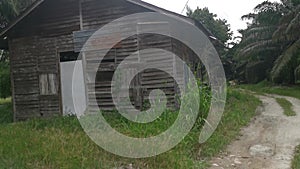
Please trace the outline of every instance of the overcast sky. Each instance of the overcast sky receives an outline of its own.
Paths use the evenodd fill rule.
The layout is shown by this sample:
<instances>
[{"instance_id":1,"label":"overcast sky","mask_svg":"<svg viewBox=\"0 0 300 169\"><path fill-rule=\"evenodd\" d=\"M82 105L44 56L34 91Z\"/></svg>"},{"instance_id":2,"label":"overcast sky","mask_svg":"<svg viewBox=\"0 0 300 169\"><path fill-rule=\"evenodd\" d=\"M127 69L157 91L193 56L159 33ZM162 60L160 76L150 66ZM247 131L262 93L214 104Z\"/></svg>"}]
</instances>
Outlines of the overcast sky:
<instances>
[{"instance_id":1,"label":"overcast sky","mask_svg":"<svg viewBox=\"0 0 300 169\"><path fill-rule=\"evenodd\" d=\"M264 1L265 0L190 0L188 4L189 8L195 9L198 7L197 6L201 8L208 7L210 11L211 12L217 14L219 18L226 19L229 23L230 24L232 29L235 33L235 36L236 34L238 29L243 29L247 27L247 26L246 22L241 20L241 16L245 14L247 14L253 11L254 7L258 4ZM187 1L188 0L142 0L144 1L163 8L174 12L181 13ZM186 9L182 14L186 15ZM272 1L279 1L277 0L269 0Z\"/></svg>"}]
</instances>

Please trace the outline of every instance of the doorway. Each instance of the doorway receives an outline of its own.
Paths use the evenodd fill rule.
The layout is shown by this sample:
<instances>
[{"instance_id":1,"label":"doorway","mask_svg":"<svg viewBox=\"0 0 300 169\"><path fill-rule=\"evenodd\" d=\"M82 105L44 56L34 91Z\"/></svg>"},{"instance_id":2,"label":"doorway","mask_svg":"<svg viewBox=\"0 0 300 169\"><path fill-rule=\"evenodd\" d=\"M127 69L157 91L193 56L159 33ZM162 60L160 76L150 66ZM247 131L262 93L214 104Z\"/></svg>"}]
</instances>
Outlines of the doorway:
<instances>
[{"instance_id":1,"label":"doorway","mask_svg":"<svg viewBox=\"0 0 300 169\"><path fill-rule=\"evenodd\" d=\"M79 53L71 51L69 52L63 52L59 53L60 57L60 61L61 87L62 107L63 115L74 115L76 114L75 107L76 105L78 115L83 114L87 106L86 92L85 85L82 60L77 59L79 55ZM76 99L76 103L74 103L73 97L80 98L78 99L80 100ZM73 83L76 83L76 89L74 88L73 90ZM80 73L76 73L76 76L73 76L73 75L75 71Z\"/></svg>"}]
</instances>

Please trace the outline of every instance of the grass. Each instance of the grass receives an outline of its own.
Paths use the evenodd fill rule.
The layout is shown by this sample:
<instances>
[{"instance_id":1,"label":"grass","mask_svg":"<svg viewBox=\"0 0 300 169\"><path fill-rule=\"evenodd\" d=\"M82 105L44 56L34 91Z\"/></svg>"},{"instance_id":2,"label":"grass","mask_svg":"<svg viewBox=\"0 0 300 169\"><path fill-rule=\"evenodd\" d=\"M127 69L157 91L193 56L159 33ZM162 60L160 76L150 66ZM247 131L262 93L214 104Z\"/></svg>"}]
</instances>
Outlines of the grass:
<instances>
[{"instance_id":1,"label":"grass","mask_svg":"<svg viewBox=\"0 0 300 169\"><path fill-rule=\"evenodd\" d=\"M235 90L229 90L227 104L225 112L221 122L217 130L213 135L206 143L199 145L198 141L201 127L203 122L199 120L188 136L178 145L170 151L155 157L143 159L130 159L121 157L108 153L93 143L86 135L83 131L78 121L75 117L60 117L47 120L32 120L27 122L15 123L11 123L11 112L7 113L12 104L6 101L0 108L1 117L0 124L0 168L15 168L13 169L40 168L54 169L59 168L71 169L82 168L93 168L110 169L131 164L136 168L163 169L180 169L184 168L191 169L195 168L199 169L208 167L206 160L223 150L239 133L241 127L247 125L252 117L255 115L255 111L260 101L253 96L239 92ZM158 120L147 126L130 123L118 115L114 114L105 115L105 117L115 129L125 134L138 137L150 136L160 133L166 129L173 123L177 116L175 112L165 112Z\"/></svg>"},{"instance_id":2,"label":"grass","mask_svg":"<svg viewBox=\"0 0 300 169\"><path fill-rule=\"evenodd\" d=\"M7 124L12 122L13 120L13 114L10 112L12 112L12 108L11 99L9 98L7 99L0 99L0 125L3 124Z\"/></svg>"},{"instance_id":3,"label":"grass","mask_svg":"<svg viewBox=\"0 0 300 169\"><path fill-rule=\"evenodd\" d=\"M11 98L8 98L4 99L0 99L0 105L8 104L11 103Z\"/></svg>"},{"instance_id":4,"label":"grass","mask_svg":"<svg viewBox=\"0 0 300 169\"><path fill-rule=\"evenodd\" d=\"M288 116L296 116L296 112L291 108L293 107L292 103L287 100L288 99L282 98L276 98L276 100L281 107L283 108L284 112L285 115Z\"/></svg>"},{"instance_id":5,"label":"grass","mask_svg":"<svg viewBox=\"0 0 300 169\"><path fill-rule=\"evenodd\" d=\"M295 156L292 163L292 169L300 169L300 146L298 146L297 148L296 146L295 155Z\"/></svg>"},{"instance_id":6,"label":"grass","mask_svg":"<svg viewBox=\"0 0 300 169\"><path fill-rule=\"evenodd\" d=\"M300 86L277 86L272 84L265 81L262 82L258 84L252 85L242 85L237 87L253 91L258 93L261 94L267 93L268 94L275 94L279 95L288 96L300 99Z\"/></svg>"},{"instance_id":7,"label":"grass","mask_svg":"<svg viewBox=\"0 0 300 169\"><path fill-rule=\"evenodd\" d=\"M227 146L239 133L241 127L248 125L252 118L256 113L256 109L261 103L261 101L253 96L245 93L241 93L235 90L229 90L228 95L227 103L223 117L221 123L218 127L216 131L210 139L204 145L199 145L200 149L200 154L199 152L200 157L213 157Z\"/></svg>"}]
</instances>

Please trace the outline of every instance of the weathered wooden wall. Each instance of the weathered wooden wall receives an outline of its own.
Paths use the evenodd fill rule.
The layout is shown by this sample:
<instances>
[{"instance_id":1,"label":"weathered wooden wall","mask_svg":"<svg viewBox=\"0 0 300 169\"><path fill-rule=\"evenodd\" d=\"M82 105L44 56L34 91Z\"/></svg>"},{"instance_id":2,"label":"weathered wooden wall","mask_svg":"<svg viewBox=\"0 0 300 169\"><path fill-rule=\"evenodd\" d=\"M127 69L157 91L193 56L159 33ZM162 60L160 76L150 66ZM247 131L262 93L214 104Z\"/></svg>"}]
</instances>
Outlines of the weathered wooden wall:
<instances>
[{"instance_id":1,"label":"weathered wooden wall","mask_svg":"<svg viewBox=\"0 0 300 169\"><path fill-rule=\"evenodd\" d=\"M114 20L129 14L141 12L149 12L150 10L140 6L121 0L46 0L43 4L34 10L29 16L25 18L14 28L8 34L11 57L12 80L15 120L23 120L38 117L48 117L61 114L62 104L61 106L60 63L59 53L73 51L79 52L82 46L95 30ZM191 52L181 52L186 49L181 44L176 42L170 38L157 35L138 35L138 29L145 25L137 25L137 35L122 41L117 45L107 54L100 67L96 81L97 83L93 84L86 78L88 92L92 89L96 89L96 98L92 97L94 93L89 92L88 95L90 106L95 108L99 106L101 109L108 110L115 108L112 101L111 90L111 78L116 68L126 57L139 50L150 48L158 48L167 50L171 52L177 52L177 55L187 59ZM133 98L132 103L136 108L142 108L144 100L146 101L150 91L154 89L163 89L167 95L168 99L168 105L171 107L176 104L176 96L178 89L172 76L157 70L148 70L141 74L131 90L131 97L142 96ZM183 76L184 68L178 70L174 70L174 56L170 56L166 57L153 54L149 57L137 56L136 59L159 64L163 67L168 67L178 76ZM100 61L96 51L90 51L85 53L86 57L84 61L87 75L93 71L88 69ZM150 28L154 25L146 25ZM180 86L185 82L179 82Z\"/></svg>"},{"instance_id":2,"label":"weathered wooden wall","mask_svg":"<svg viewBox=\"0 0 300 169\"><path fill-rule=\"evenodd\" d=\"M14 99L15 115L16 120L22 120L37 117L47 117L60 114L61 110L60 80L59 60L59 52L68 51L73 51L73 35L63 35L58 37L30 37L14 39L10 41L10 58L11 64ZM54 84L47 84L52 83Z\"/></svg>"},{"instance_id":3,"label":"weathered wooden wall","mask_svg":"<svg viewBox=\"0 0 300 169\"><path fill-rule=\"evenodd\" d=\"M94 68L101 60L97 53L103 50L109 50L96 47L93 48L93 43L87 45L84 49L85 59L87 71L87 77L88 77L97 71L96 85L92 79L87 79L89 98L89 106L91 110L95 110L99 107L103 110L111 110L115 108L115 106L112 100L111 89L111 81L116 69L124 59L138 51L155 48L165 50L175 54L182 59L186 61L189 66L194 70L194 64L190 57L193 56L192 59L196 58L195 54L185 45L167 36L148 34L139 34L139 27L144 27L142 29L160 29L168 34L169 29L167 23L146 23L140 23L135 26L137 35L123 40L110 50L107 55L103 58L102 62L99 67ZM188 80L185 74L185 69L183 65L176 62L175 55L158 52L157 54L152 52L144 54L140 54L143 52L138 52L132 61L133 63L151 64L156 65L157 69L152 69L146 70L137 76L138 80L138 84L131 89L131 96L135 98L131 100L133 107L142 108L147 101L150 92L155 89L159 89L163 90L167 97L168 101L168 107L173 108L179 106L177 100L180 95L179 86L185 87L185 84ZM74 33L75 48L77 52L79 52L88 38L95 32L92 30L90 31L79 31ZM171 73L169 74L158 69L168 70ZM173 77L177 77L182 80L176 82ZM85 51L88 49L94 49L91 51ZM115 35L107 35L108 37ZM141 95L141 99L137 97Z\"/></svg>"},{"instance_id":4,"label":"weathered wooden wall","mask_svg":"<svg viewBox=\"0 0 300 169\"><path fill-rule=\"evenodd\" d=\"M35 9L30 15L22 20L13 30L9 32L9 38L14 38L35 36L50 37L54 37L62 35L72 34L72 32L80 29L79 1L80 0L46 0L43 4Z\"/></svg>"},{"instance_id":5,"label":"weathered wooden wall","mask_svg":"<svg viewBox=\"0 0 300 169\"><path fill-rule=\"evenodd\" d=\"M53 0L51 1L47 1L35 10L30 16L26 18L10 32L9 37L10 58L11 62L13 95L15 116L15 120L24 120L39 117L49 117L59 115L61 115L61 100L60 85L59 52L74 51L73 34L72 36L73 31L80 29L79 12L79 5L78 0Z\"/></svg>"}]
</instances>

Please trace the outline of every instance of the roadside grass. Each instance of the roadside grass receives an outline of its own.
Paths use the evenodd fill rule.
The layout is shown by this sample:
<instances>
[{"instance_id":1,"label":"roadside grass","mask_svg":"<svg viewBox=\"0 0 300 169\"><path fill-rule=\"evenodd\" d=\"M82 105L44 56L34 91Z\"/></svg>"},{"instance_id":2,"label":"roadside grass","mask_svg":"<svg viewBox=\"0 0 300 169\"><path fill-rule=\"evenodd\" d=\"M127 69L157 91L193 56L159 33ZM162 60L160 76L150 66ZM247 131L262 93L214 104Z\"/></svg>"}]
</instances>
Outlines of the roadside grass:
<instances>
[{"instance_id":1,"label":"roadside grass","mask_svg":"<svg viewBox=\"0 0 300 169\"><path fill-rule=\"evenodd\" d=\"M171 150L155 157L142 159L132 159L120 157L107 152L91 141L82 129L76 117L58 117L46 120L37 119L26 122L15 123L11 123L11 116L4 118L5 114L11 114L11 103L5 103L4 106L0 106L0 168L28 169L33 168L48 168L52 169L61 168L71 169L82 168L92 168L111 169L132 164L133 168L150 169L180 169L184 168L193 169L200 169L208 167L207 160L221 151L234 139L238 136L241 127L247 125L255 114L255 110L260 103L258 99L250 95L233 90L229 90L227 103L222 120L217 130L207 142L201 145L198 142L201 127L203 126L203 120L199 119L190 133L181 143ZM155 135L164 131L174 122L177 117L177 112L166 111L159 119L147 127L143 125L130 123L116 113L104 115L107 121L117 130L129 136L142 137Z\"/></svg>"},{"instance_id":2,"label":"roadside grass","mask_svg":"<svg viewBox=\"0 0 300 169\"><path fill-rule=\"evenodd\" d=\"M279 95L288 96L300 99L300 86L277 86L265 81L262 82L254 85L241 85L236 87L241 88L253 91L258 93L261 94L267 93L268 94L275 94Z\"/></svg>"},{"instance_id":3,"label":"roadside grass","mask_svg":"<svg viewBox=\"0 0 300 169\"><path fill-rule=\"evenodd\" d=\"M241 128L248 125L253 117L256 115L256 110L261 103L261 101L252 95L234 90L229 90L228 95L227 104L225 110L224 115L221 122L216 131L212 136L206 143L202 145L198 145L200 148L199 153L200 157L212 157L221 151L232 141L238 136Z\"/></svg>"},{"instance_id":4,"label":"roadside grass","mask_svg":"<svg viewBox=\"0 0 300 169\"><path fill-rule=\"evenodd\" d=\"M276 98L277 103L283 108L284 112L285 115L288 116L296 116L296 112L291 108L293 107L292 103L287 100L288 99L282 98Z\"/></svg>"},{"instance_id":5,"label":"roadside grass","mask_svg":"<svg viewBox=\"0 0 300 169\"><path fill-rule=\"evenodd\" d=\"M297 148L296 146L295 152L295 156L292 163L292 169L300 169L300 146L298 146Z\"/></svg>"}]
</instances>

